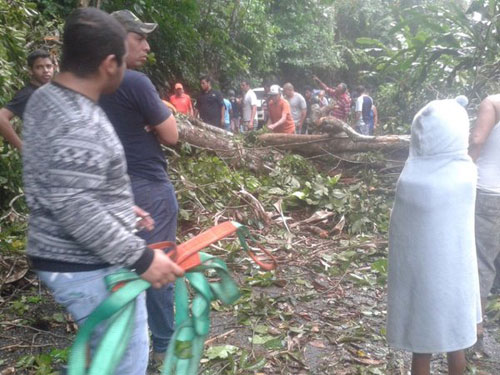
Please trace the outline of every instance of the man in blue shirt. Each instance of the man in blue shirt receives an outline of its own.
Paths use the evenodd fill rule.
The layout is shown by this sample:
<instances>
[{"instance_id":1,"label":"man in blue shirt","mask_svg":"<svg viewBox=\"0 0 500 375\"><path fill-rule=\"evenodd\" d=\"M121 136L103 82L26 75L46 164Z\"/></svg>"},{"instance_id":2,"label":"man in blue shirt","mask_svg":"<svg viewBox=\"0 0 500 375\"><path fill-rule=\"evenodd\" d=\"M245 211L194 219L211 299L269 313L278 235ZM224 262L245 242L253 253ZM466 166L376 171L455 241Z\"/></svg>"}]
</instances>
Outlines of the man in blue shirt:
<instances>
[{"instance_id":1,"label":"man in blue shirt","mask_svg":"<svg viewBox=\"0 0 500 375\"><path fill-rule=\"evenodd\" d=\"M37 88L47 83L52 79L54 72L54 65L49 52L39 49L30 53L27 59L30 82L15 94L14 98L2 108L0 110L0 135L4 137L10 144L21 151L22 143L20 138L12 126L11 121L15 115L22 120L25 107L30 97Z\"/></svg>"},{"instance_id":2,"label":"man in blue shirt","mask_svg":"<svg viewBox=\"0 0 500 375\"><path fill-rule=\"evenodd\" d=\"M211 80L210 76L203 76L200 80L200 84L202 91L198 97L196 105L196 109L202 121L211 125L218 127L224 127L225 107L223 97L220 91L212 89Z\"/></svg>"},{"instance_id":3,"label":"man in blue shirt","mask_svg":"<svg viewBox=\"0 0 500 375\"><path fill-rule=\"evenodd\" d=\"M114 94L102 96L100 103L110 120L124 148L135 204L151 214L156 226L151 232L142 231L138 233L148 244L163 241L176 241L176 236L178 206L174 190L166 170L167 164L161 145L174 145L178 140L176 120L168 108L161 100L150 79L142 73L133 70L141 67L146 62L150 48L146 37L157 28L157 23L144 23L128 10L121 10L111 13L126 29L127 35L128 54L126 58L127 69L122 84ZM167 348L174 328L173 295L173 283L158 289L148 289L146 298L149 326L152 333L153 349L153 361L161 361Z\"/></svg>"}]
</instances>

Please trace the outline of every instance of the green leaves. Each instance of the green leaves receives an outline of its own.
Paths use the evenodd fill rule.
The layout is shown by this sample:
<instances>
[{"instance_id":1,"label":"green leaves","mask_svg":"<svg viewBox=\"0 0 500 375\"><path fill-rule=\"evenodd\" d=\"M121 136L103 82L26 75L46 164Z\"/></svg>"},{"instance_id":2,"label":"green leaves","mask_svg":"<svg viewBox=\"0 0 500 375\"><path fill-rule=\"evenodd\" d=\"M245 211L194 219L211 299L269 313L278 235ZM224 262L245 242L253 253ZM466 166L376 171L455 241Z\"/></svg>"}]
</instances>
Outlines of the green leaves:
<instances>
[{"instance_id":1,"label":"green leaves","mask_svg":"<svg viewBox=\"0 0 500 375\"><path fill-rule=\"evenodd\" d=\"M247 351L236 346L227 344L225 345L217 345L208 347L205 351L205 356L201 362L206 364L203 374L204 373L212 374L209 369L211 364L216 365L219 361L227 364L224 368L229 366L230 370L224 373L229 374L246 374L263 368L267 362L266 358L262 356L255 357L253 354L251 357Z\"/></svg>"},{"instance_id":2,"label":"green leaves","mask_svg":"<svg viewBox=\"0 0 500 375\"><path fill-rule=\"evenodd\" d=\"M284 210L288 211L306 208L331 210L340 216L345 214L348 231L352 233L361 233L369 231L379 231L384 234L387 229L389 208L385 198L370 192L380 182L375 175L368 176L366 182L346 185L342 184L341 175L328 176L321 173L309 162L299 155L288 155L279 161L269 176L256 176L244 168L235 170L218 158L203 152L186 153L183 151L180 158L171 160L171 176L176 188L180 208L180 216L185 222L195 218L204 220L203 212L223 212L226 217L261 228L267 227L265 222L256 215L248 201L238 194L242 187L256 196L266 211L270 213L276 210L275 205L278 200L282 200Z\"/></svg>"},{"instance_id":3,"label":"green leaves","mask_svg":"<svg viewBox=\"0 0 500 375\"><path fill-rule=\"evenodd\" d=\"M192 345L190 341L185 341L177 340L175 343L175 356L179 358L180 359L188 359L192 357Z\"/></svg>"},{"instance_id":4,"label":"green leaves","mask_svg":"<svg viewBox=\"0 0 500 375\"><path fill-rule=\"evenodd\" d=\"M29 371L30 374L43 375L55 375L59 374L59 370L55 370L63 363L66 362L70 348L65 349L53 349L48 353L33 355L27 355L23 356L17 361L16 366L21 372L25 371Z\"/></svg>"},{"instance_id":5,"label":"green leaves","mask_svg":"<svg viewBox=\"0 0 500 375\"><path fill-rule=\"evenodd\" d=\"M205 353L205 355L209 360L218 359L225 359L239 351L239 348L235 346L231 345L223 345L219 346L212 346L207 349Z\"/></svg>"},{"instance_id":6,"label":"green leaves","mask_svg":"<svg viewBox=\"0 0 500 375\"><path fill-rule=\"evenodd\" d=\"M395 22L388 33L381 33L378 38L364 37L357 39L358 44L365 48L366 52L374 57L372 69L379 73L375 77L379 88L377 98L377 106L384 108L384 112L397 117L399 124L395 126L386 122L386 132L404 132L408 129L400 125L411 122L413 116L424 104L433 99L465 94L470 97L484 97L485 93L496 91L496 84L492 83L492 76L497 74L491 67L496 65L497 56L495 51L500 31L494 15L500 11L500 4L486 0L477 0L472 2L470 9L474 9L477 13L469 12L455 2L445 1L421 1L420 5L405 9L396 4L390 7Z\"/></svg>"}]
</instances>

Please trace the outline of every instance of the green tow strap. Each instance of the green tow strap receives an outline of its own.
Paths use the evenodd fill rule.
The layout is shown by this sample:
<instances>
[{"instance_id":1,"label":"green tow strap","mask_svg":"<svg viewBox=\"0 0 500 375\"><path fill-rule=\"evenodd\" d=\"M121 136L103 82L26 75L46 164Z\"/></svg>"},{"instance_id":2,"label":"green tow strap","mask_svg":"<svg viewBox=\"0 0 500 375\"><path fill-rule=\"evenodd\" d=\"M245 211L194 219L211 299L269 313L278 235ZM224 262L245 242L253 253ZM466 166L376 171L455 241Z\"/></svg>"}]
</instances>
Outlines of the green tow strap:
<instances>
[{"instance_id":1,"label":"green tow strap","mask_svg":"<svg viewBox=\"0 0 500 375\"><path fill-rule=\"evenodd\" d=\"M127 282L124 286L114 292L95 309L80 328L77 335L69 356L68 375L100 375L113 374L116 367L124 353L133 328L133 323L135 312L135 300L138 295L150 287L150 283L143 280L135 273L125 270L121 270L106 277L105 281L110 291L120 283ZM87 349L93 332L97 326L112 317L95 352L90 367L86 369L87 359Z\"/></svg>"},{"instance_id":2,"label":"green tow strap","mask_svg":"<svg viewBox=\"0 0 500 375\"><path fill-rule=\"evenodd\" d=\"M226 265L223 261L205 253L199 252L203 264L186 274L185 278L177 279L175 287L175 312L176 328L167 351L162 374L167 375L173 374L188 375L196 375L203 352L203 346L210 329L210 316L211 301L218 300L225 304L230 304L236 301L240 296L238 286L230 276ZM202 272L207 270L214 270L220 280L219 282L209 282ZM191 313L188 306L189 294L185 279L187 278L195 294L192 302Z\"/></svg>"},{"instance_id":3,"label":"green tow strap","mask_svg":"<svg viewBox=\"0 0 500 375\"><path fill-rule=\"evenodd\" d=\"M225 263L221 260L203 252L198 252L202 264L185 273L185 277L177 279L175 286L175 314L176 328L167 350L162 375L196 375L203 352L204 341L210 330L210 317L211 301L218 300L225 304L234 303L240 296L238 286L231 277ZM127 270L121 270L104 278L112 294L96 308L80 328L70 353L68 365L68 375L112 375L125 351L132 332L135 313L135 300L138 295L150 287L150 283L143 280L135 273ZM87 351L91 336L96 327L103 322L107 325L101 340L92 357L89 367L87 367ZM243 248L249 251L245 238L250 235L246 227L233 222L237 228L237 234ZM219 281L209 281L204 275L206 271L215 272ZM186 280L188 281L194 295L190 306L189 292Z\"/></svg>"}]
</instances>

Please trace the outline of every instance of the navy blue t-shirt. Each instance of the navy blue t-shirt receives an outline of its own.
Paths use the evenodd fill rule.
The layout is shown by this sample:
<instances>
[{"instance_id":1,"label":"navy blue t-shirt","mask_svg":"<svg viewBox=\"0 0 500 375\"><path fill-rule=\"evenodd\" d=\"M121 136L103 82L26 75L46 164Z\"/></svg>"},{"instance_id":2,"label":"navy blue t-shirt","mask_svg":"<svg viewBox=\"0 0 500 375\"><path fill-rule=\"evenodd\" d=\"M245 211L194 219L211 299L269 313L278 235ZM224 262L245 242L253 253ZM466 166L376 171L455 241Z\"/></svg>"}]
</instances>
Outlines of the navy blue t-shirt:
<instances>
[{"instance_id":1,"label":"navy blue t-shirt","mask_svg":"<svg viewBox=\"0 0 500 375\"><path fill-rule=\"evenodd\" d=\"M23 120L23 114L27 103L31 96L35 91L39 87L29 83L19 91L15 95L11 101L4 106L17 116Z\"/></svg>"},{"instance_id":2,"label":"navy blue t-shirt","mask_svg":"<svg viewBox=\"0 0 500 375\"><path fill-rule=\"evenodd\" d=\"M373 119L373 113L372 109L373 103L373 99L366 95L363 98L362 112L362 116L364 123L369 123L374 120Z\"/></svg>"},{"instance_id":3,"label":"navy blue t-shirt","mask_svg":"<svg viewBox=\"0 0 500 375\"><path fill-rule=\"evenodd\" d=\"M161 100L158 93L149 78L142 73L131 70L126 70L123 81L115 93L102 96L99 103L104 110L112 124L124 148L129 175L140 177L154 181L168 181L168 176L166 171L167 163L159 142L153 132L147 132L145 127L149 125L153 127L160 124L168 118L171 114L170 110Z\"/></svg>"},{"instance_id":4,"label":"navy blue t-shirt","mask_svg":"<svg viewBox=\"0 0 500 375\"><path fill-rule=\"evenodd\" d=\"M205 122L214 126L223 127L223 124L221 124L221 109L224 105L223 97L221 93L216 90L211 89L206 92L202 92L199 96L197 100L196 107L199 112L201 119Z\"/></svg>"}]
</instances>

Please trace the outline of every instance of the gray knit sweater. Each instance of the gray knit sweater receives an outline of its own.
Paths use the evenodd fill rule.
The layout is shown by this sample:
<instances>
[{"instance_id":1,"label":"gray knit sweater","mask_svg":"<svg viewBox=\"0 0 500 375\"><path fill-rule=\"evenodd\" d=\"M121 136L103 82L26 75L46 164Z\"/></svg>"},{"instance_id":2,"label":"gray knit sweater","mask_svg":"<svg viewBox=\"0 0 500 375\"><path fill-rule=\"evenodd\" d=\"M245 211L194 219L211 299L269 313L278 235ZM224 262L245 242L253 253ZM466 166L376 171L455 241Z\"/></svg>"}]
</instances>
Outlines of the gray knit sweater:
<instances>
[{"instance_id":1,"label":"gray knit sweater","mask_svg":"<svg viewBox=\"0 0 500 375\"><path fill-rule=\"evenodd\" d=\"M135 215L133 211L133 202L123 149L106 115L97 104L85 96L56 84L52 83L40 88L33 94L24 112L23 153L25 194L30 211L27 252L35 267L42 270L66 272L98 268L110 265L118 265L145 270L152 261L152 253L146 246L144 241L132 233L135 226Z\"/></svg>"}]
</instances>

